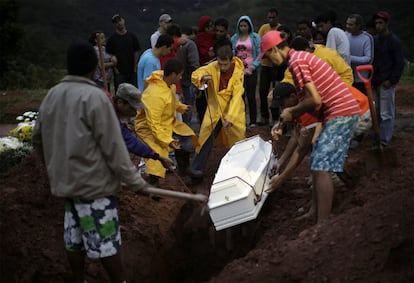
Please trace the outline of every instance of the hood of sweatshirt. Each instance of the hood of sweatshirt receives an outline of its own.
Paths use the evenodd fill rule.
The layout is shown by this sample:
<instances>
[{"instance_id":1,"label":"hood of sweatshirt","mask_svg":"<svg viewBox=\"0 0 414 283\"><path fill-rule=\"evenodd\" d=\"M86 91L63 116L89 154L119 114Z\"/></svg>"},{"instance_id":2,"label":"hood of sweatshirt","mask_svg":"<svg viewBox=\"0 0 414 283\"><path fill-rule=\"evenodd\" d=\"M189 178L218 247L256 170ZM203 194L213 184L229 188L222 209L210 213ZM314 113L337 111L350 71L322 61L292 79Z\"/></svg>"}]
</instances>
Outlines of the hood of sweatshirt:
<instances>
[{"instance_id":1,"label":"hood of sweatshirt","mask_svg":"<svg viewBox=\"0 0 414 283\"><path fill-rule=\"evenodd\" d=\"M254 27L252 22L249 16L245 15L244 15L240 17L237 22L236 28L236 32L240 37L240 34L239 25L241 21L247 21L250 27L250 31L249 33L255 32L254 31Z\"/></svg>"}]
</instances>

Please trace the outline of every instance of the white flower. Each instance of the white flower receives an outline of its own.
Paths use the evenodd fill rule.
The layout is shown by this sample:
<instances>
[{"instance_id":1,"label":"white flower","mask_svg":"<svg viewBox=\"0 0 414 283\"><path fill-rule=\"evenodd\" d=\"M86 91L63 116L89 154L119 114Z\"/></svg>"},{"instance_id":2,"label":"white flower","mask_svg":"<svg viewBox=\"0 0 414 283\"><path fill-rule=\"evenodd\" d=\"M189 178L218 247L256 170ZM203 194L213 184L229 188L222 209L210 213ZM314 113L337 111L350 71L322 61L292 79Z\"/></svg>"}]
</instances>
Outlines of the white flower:
<instances>
[{"instance_id":1,"label":"white flower","mask_svg":"<svg viewBox=\"0 0 414 283\"><path fill-rule=\"evenodd\" d=\"M73 217L73 213L71 212L67 212L65 213L64 222L64 226L67 227L71 227L75 226L76 223Z\"/></svg>"},{"instance_id":2,"label":"white flower","mask_svg":"<svg viewBox=\"0 0 414 283\"><path fill-rule=\"evenodd\" d=\"M0 153L11 149L15 149L19 148L23 146L23 144L19 139L15 137L7 136L8 137L4 137L0 138Z\"/></svg>"},{"instance_id":3,"label":"white flower","mask_svg":"<svg viewBox=\"0 0 414 283\"><path fill-rule=\"evenodd\" d=\"M110 204L110 200L106 198L101 198L96 200L92 203L91 207L96 210L104 210L106 206Z\"/></svg>"},{"instance_id":4,"label":"white flower","mask_svg":"<svg viewBox=\"0 0 414 283\"><path fill-rule=\"evenodd\" d=\"M108 243L104 243L100 248L101 252L101 257L106 257L115 255L117 252L117 251L113 245L113 243L111 242L106 242Z\"/></svg>"},{"instance_id":5,"label":"white flower","mask_svg":"<svg viewBox=\"0 0 414 283\"><path fill-rule=\"evenodd\" d=\"M117 209L109 209L105 211L105 216L102 217L99 222L101 223L99 224L104 224L114 219L117 219Z\"/></svg>"},{"instance_id":6,"label":"white flower","mask_svg":"<svg viewBox=\"0 0 414 283\"><path fill-rule=\"evenodd\" d=\"M91 209L89 204L76 204L76 209L78 213L78 216L79 218L91 215L92 213Z\"/></svg>"},{"instance_id":7,"label":"white flower","mask_svg":"<svg viewBox=\"0 0 414 283\"><path fill-rule=\"evenodd\" d=\"M81 237L81 233L80 229L75 228L71 228L73 229L70 229L70 237L71 241L73 244L77 244L81 243L82 239Z\"/></svg>"},{"instance_id":8,"label":"white flower","mask_svg":"<svg viewBox=\"0 0 414 283\"><path fill-rule=\"evenodd\" d=\"M95 250L88 249L87 252L87 256L90 258L99 258L100 253L97 251L93 251Z\"/></svg>"}]
</instances>

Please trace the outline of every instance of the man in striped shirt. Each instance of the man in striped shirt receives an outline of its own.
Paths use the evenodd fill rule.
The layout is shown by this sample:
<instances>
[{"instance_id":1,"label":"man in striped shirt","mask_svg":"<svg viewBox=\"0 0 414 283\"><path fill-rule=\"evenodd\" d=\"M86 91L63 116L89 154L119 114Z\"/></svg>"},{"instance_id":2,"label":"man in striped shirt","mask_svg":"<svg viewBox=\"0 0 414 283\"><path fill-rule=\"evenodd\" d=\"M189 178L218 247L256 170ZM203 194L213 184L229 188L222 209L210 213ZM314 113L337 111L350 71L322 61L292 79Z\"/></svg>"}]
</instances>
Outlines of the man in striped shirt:
<instances>
[{"instance_id":1,"label":"man in striped shirt","mask_svg":"<svg viewBox=\"0 0 414 283\"><path fill-rule=\"evenodd\" d=\"M323 60L306 51L296 51L290 48L285 40L285 34L278 31L271 31L263 36L261 44L261 53L258 58L265 56L277 65L287 63L294 80L296 90L299 101L297 105L285 108L282 112L280 118L284 122L291 121L307 112L316 117L323 122L323 128L315 143L310 162L314 190L317 194L312 197L314 203L308 215L312 215L316 212L318 222L326 219L330 216L333 196L333 185L330 172L343 172L343 167L349 146L350 140L358 122L360 110L358 104L346 85L335 71ZM313 207L316 211L312 211Z\"/></svg>"}]
</instances>

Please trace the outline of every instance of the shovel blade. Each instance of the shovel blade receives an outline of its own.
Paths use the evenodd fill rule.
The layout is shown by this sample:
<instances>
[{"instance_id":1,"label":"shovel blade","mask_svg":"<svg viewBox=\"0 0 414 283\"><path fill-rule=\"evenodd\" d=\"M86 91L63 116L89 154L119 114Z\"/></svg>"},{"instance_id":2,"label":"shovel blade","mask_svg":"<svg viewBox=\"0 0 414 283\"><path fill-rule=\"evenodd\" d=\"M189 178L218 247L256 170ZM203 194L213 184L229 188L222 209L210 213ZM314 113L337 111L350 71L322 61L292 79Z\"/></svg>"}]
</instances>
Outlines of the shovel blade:
<instances>
[{"instance_id":1,"label":"shovel blade","mask_svg":"<svg viewBox=\"0 0 414 283\"><path fill-rule=\"evenodd\" d=\"M367 151L365 154L365 166L367 170L373 170L387 168L394 168L399 166L397 154L393 148L375 148L377 149L372 149Z\"/></svg>"}]
</instances>

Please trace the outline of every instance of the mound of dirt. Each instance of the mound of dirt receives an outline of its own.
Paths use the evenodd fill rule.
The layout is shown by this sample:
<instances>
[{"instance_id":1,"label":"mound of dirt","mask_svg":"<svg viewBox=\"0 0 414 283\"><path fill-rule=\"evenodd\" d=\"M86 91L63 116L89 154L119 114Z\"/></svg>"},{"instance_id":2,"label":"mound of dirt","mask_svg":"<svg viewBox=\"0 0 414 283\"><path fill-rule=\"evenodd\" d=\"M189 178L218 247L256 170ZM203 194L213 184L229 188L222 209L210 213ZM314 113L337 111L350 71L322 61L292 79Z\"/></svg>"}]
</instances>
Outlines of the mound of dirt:
<instances>
[{"instance_id":1,"label":"mound of dirt","mask_svg":"<svg viewBox=\"0 0 414 283\"><path fill-rule=\"evenodd\" d=\"M360 179L356 187L348 188L339 180L335 180L335 193L332 216L317 226L312 219L297 219L302 212L308 210L311 193L308 180L310 173L305 160L284 187L269 196L257 220L216 232L207 214L200 215L202 208L199 204L172 199L163 198L158 201L123 190L119 195L124 264L128 282L368 282L414 282L414 213L411 205L414 200L414 151L412 147L414 140L414 109L405 99L414 99L413 88L404 86L397 91L397 119L395 136L391 145L398 158L398 167L373 170L366 170L364 166L364 153L372 147L372 139L367 138L360 147L349 152L349 170ZM63 246L63 200L51 196L47 175L39 159L34 154L7 172L0 175L0 282L70 282L70 273ZM204 181L190 189L207 194L225 149L215 148L208 162ZM108 278L98 261L86 259L87 282L107 282ZM159 184L163 188L178 191L186 191L180 178L171 173ZM258 134L269 140L269 128L259 127L248 131L249 136ZM276 150L282 151L287 138L283 138ZM17 109L18 114L27 109Z\"/></svg>"}]
</instances>

